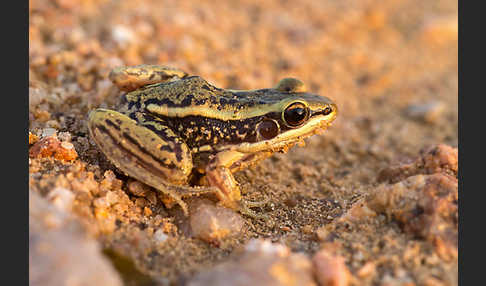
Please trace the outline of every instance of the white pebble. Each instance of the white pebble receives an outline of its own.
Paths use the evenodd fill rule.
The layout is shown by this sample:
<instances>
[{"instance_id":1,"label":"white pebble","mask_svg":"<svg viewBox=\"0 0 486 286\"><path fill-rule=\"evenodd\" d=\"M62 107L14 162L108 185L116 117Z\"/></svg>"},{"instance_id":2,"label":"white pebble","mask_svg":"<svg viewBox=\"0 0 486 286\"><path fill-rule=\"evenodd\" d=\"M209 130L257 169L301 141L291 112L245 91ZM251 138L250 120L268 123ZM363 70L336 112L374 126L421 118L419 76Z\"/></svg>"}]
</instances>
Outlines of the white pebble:
<instances>
[{"instance_id":1,"label":"white pebble","mask_svg":"<svg viewBox=\"0 0 486 286\"><path fill-rule=\"evenodd\" d=\"M290 250L285 246L281 244L276 243L272 243L272 242L268 240L253 239L249 241L245 247L245 250L251 252L260 252L266 255L271 254L276 254L283 257L288 255L290 254Z\"/></svg>"},{"instance_id":2,"label":"white pebble","mask_svg":"<svg viewBox=\"0 0 486 286\"><path fill-rule=\"evenodd\" d=\"M44 128L42 131L42 136L43 138L46 137L52 136L56 134L57 132L57 130L53 128Z\"/></svg>"},{"instance_id":3,"label":"white pebble","mask_svg":"<svg viewBox=\"0 0 486 286\"><path fill-rule=\"evenodd\" d=\"M67 211L71 210L75 196L72 191L69 190L61 187L57 187L51 191L47 196L47 199L53 203L56 207L62 210Z\"/></svg>"},{"instance_id":4,"label":"white pebble","mask_svg":"<svg viewBox=\"0 0 486 286\"><path fill-rule=\"evenodd\" d=\"M405 111L408 116L414 119L417 119L428 123L432 123L436 121L440 116L445 109L445 105L443 102L435 101L428 102L417 104L412 104L407 107Z\"/></svg>"},{"instance_id":5,"label":"white pebble","mask_svg":"<svg viewBox=\"0 0 486 286\"><path fill-rule=\"evenodd\" d=\"M154 233L153 237L156 242L161 243L165 242L168 238L168 235L164 233L161 229L159 229Z\"/></svg>"},{"instance_id":6,"label":"white pebble","mask_svg":"<svg viewBox=\"0 0 486 286\"><path fill-rule=\"evenodd\" d=\"M119 200L119 196L115 192L111 191L107 193L105 197L108 204L109 203L111 205L117 204Z\"/></svg>"},{"instance_id":7,"label":"white pebble","mask_svg":"<svg viewBox=\"0 0 486 286\"><path fill-rule=\"evenodd\" d=\"M130 28L120 25L118 25L113 28L112 32L112 36L114 40L115 41L120 45L124 45L135 41L135 36L133 32Z\"/></svg>"},{"instance_id":8,"label":"white pebble","mask_svg":"<svg viewBox=\"0 0 486 286\"><path fill-rule=\"evenodd\" d=\"M73 144L68 142L62 142L61 145L61 147L67 150L70 150L74 148Z\"/></svg>"},{"instance_id":9,"label":"white pebble","mask_svg":"<svg viewBox=\"0 0 486 286\"><path fill-rule=\"evenodd\" d=\"M58 136L59 140L69 142L71 139L71 134L68 132L59 132Z\"/></svg>"}]
</instances>

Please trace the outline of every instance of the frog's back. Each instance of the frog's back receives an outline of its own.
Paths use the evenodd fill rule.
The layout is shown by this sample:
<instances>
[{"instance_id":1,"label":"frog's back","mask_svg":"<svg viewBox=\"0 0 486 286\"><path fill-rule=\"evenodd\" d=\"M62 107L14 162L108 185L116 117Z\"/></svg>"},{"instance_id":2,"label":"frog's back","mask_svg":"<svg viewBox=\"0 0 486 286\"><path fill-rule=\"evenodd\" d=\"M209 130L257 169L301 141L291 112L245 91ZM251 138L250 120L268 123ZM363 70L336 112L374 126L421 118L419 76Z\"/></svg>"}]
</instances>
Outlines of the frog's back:
<instances>
[{"instance_id":1,"label":"frog's back","mask_svg":"<svg viewBox=\"0 0 486 286\"><path fill-rule=\"evenodd\" d=\"M170 108L203 107L216 110L223 110L229 108L233 110L237 110L253 106L264 103L262 94L265 94L265 90L261 90L249 92L240 92L222 89L215 87L199 76L191 76L179 80L162 83L152 84L126 94L124 102L128 110L134 107L140 110L144 110L148 105L163 106Z\"/></svg>"}]
</instances>

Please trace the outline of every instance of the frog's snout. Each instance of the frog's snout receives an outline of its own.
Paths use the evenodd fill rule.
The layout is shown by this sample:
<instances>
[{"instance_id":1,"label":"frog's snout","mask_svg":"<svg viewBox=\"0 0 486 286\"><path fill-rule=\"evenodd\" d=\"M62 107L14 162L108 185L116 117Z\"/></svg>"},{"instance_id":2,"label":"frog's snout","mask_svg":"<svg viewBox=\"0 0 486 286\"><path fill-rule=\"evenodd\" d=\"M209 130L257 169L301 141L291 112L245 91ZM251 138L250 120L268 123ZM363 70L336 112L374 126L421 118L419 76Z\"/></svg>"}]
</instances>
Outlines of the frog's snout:
<instances>
[{"instance_id":1,"label":"frog's snout","mask_svg":"<svg viewBox=\"0 0 486 286\"><path fill-rule=\"evenodd\" d=\"M337 105L333 103L332 105L331 103L331 107L333 111L331 112L333 112L333 116L331 120L334 120L337 116L338 112L338 108Z\"/></svg>"}]
</instances>

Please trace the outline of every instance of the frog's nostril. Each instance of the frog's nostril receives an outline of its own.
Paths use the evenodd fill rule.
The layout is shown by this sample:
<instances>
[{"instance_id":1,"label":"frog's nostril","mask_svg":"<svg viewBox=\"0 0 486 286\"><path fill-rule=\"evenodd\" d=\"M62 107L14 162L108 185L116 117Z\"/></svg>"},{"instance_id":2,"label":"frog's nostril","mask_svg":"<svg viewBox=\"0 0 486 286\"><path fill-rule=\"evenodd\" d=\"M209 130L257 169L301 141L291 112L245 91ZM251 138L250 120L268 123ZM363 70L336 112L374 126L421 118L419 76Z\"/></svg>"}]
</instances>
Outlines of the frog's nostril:
<instances>
[{"instance_id":1,"label":"frog's nostril","mask_svg":"<svg viewBox=\"0 0 486 286\"><path fill-rule=\"evenodd\" d=\"M327 107L321 112L325 115L328 115L329 114L333 111L331 107Z\"/></svg>"}]
</instances>

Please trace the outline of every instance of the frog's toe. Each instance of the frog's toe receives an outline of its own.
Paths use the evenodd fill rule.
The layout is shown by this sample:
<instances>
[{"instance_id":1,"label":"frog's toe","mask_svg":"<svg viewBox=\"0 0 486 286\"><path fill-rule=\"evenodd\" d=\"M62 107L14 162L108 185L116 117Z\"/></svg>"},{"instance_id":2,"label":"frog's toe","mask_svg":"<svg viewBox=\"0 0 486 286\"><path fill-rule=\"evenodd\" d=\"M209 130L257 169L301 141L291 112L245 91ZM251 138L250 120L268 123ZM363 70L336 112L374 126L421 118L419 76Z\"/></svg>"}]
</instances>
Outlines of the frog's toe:
<instances>
[{"instance_id":1,"label":"frog's toe","mask_svg":"<svg viewBox=\"0 0 486 286\"><path fill-rule=\"evenodd\" d=\"M270 196L266 195L264 199L257 201L250 201L248 200L244 201L244 204L249 208L259 207L263 207L267 205L270 201Z\"/></svg>"},{"instance_id":2,"label":"frog's toe","mask_svg":"<svg viewBox=\"0 0 486 286\"><path fill-rule=\"evenodd\" d=\"M241 200L240 202L240 206L239 210L241 214L257 219L262 219L266 221L269 219L269 216L265 214L260 214L251 209L252 208L259 207L263 207L267 205L270 201L270 196L266 195L264 199L257 201Z\"/></svg>"},{"instance_id":3,"label":"frog's toe","mask_svg":"<svg viewBox=\"0 0 486 286\"><path fill-rule=\"evenodd\" d=\"M265 221L269 220L270 217L268 215L264 214L258 213L253 210L243 201L242 202L239 211L241 214L252 218L255 219L262 219Z\"/></svg>"},{"instance_id":4,"label":"frog's toe","mask_svg":"<svg viewBox=\"0 0 486 286\"><path fill-rule=\"evenodd\" d=\"M208 186L210 187L202 186L175 186L172 188L176 189L178 194L183 198L193 197L197 197L201 195L212 194L217 194L222 192L218 189L219 188Z\"/></svg>"}]
</instances>

